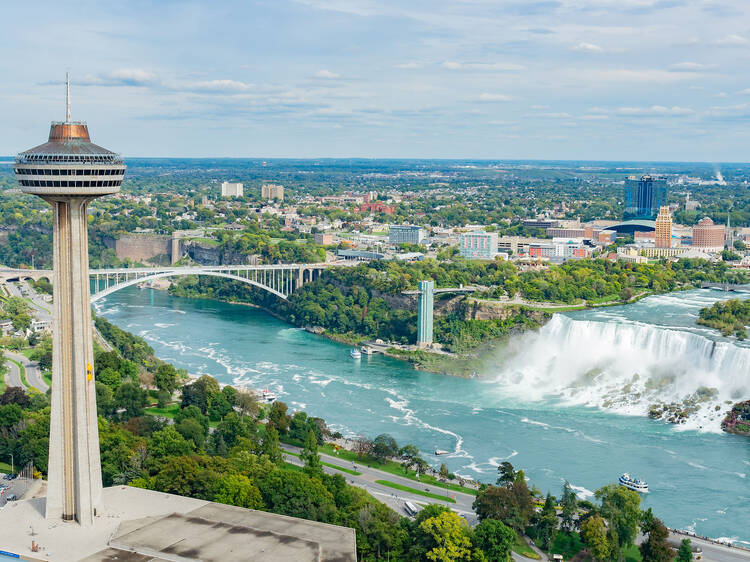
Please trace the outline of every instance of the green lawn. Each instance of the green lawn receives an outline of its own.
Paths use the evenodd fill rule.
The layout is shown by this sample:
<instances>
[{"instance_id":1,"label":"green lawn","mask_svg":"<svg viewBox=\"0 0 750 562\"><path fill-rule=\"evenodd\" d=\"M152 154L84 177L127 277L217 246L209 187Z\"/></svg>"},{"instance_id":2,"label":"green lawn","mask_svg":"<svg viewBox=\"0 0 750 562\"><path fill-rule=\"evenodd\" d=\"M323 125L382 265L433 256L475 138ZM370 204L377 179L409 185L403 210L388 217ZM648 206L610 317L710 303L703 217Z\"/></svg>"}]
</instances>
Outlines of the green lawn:
<instances>
[{"instance_id":1,"label":"green lawn","mask_svg":"<svg viewBox=\"0 0 750 562\"><path fill-rule=\"evenodd\" d=\"M513 552L515 552L520 555L530 559L540 560L541 558L529 545L524 537L519 534L517 534L515 543L512 548Z\"/></svg>"},{"instance_id":2,"label":"green lawn","mask_svg":"<svg viewBox=\"0 0 750 562\"><path fill-rule=\"evenodd\" d=\"M31 355L33 354L34 350L34 348L26 348L20 351L20 353L24 355L27 359L31 360Z\"/></svg>"},{"instance_id":3,"label":"green lawn","mask_svg":"<svg viewBox=\"0 0 750 562\"><path fill-rule=\"evenodd\" d=\"M180 408L180 404L178 403L168 404L165 408L160 408L155 406L144 409L144 414L163 417L173 419L176 413ZM209 420L209 426L215 428L220 423L215 421Z\"/></svg>"},{"instance_id":4,"label":"green lawn","mask_svg":"<svg viewBox=\"0 0 750 562\"><path fill-rule=\"evenodd\" d=\"M31 388L26 378L25 367L19 362L12 359L6 357L7 361L14 363L19 369L21 381L23 386L27 388Z\"/></svg>"},{"instance_id":5,"label":"green lawn","mask_svg":"<svg viewBox=\"0 0 750 562\"><path fill-rule=\"evenodd\" d=\"M407 478L428 485L472 495L476 495L477 491L471 488L465 487L450 483L443 483L433 476L429 475L422 475L418 480L416 471L410 470L407 475L404 469L399 463L392 461L388 461L380 463L372 457L364 456L361 460L356 452L341 449L337 452L330 444L326 444L319 448L320 452L352 462L399 476ZM300 445L297 443L290 443L296 445Z\"/></svg>"},{"instance_id":6,"label":"green lawn","mask_svg":"<svg viewBox=\"0 0 750 562\"><path fill-rule=\"evenodd\" d=\"M433 499L455 503L454 499L450 497L423 491L386 480L376 480L376 483L392 488L402 491L426 497Z\"/></svg>"},{"instance_id":7,"label":"green lawn","mask_svg":"<svg viewBox=\"0 0 750 562\"><path fill-rule=\"evenodd\" d=\"M52 385L52 375L50 371L43 371L42 373L42 377L43 379L48 385L50 388Z\"/></svg>"},{"instance_id":8,"label":"green lawn","mask_svg":"<svg viewBox=\"0 0 750 562\"><path fill-rule=\"evenodd\" d=\"M642 557L639 548L635 544L623 549L623 558L625 562L642 562Z\"/></svg>"},{"instance_id":9,"label":"green lawn","mask_svg":"<svg viewBox=\"0 0 750 562\"><path fill-rule=\"evenodd\" d=\"M11 473L11 465L8 463L0 461L0 472L6 473Z\"/></svg>"},{"instance_id":10,"label":"green lawn","mask_svg":"<svg viewBox=\"0 0 750 562\"><path fill-rule=\"evenodd\" d=\"M360 476L362 473L351 469L342 467L334 464L328 463L324 461L320 461L322 465L356 476ZM287 451L284 451L285 454L289 454L298 458L301 456L299 454Z\"/></svg>"}]
</instances>

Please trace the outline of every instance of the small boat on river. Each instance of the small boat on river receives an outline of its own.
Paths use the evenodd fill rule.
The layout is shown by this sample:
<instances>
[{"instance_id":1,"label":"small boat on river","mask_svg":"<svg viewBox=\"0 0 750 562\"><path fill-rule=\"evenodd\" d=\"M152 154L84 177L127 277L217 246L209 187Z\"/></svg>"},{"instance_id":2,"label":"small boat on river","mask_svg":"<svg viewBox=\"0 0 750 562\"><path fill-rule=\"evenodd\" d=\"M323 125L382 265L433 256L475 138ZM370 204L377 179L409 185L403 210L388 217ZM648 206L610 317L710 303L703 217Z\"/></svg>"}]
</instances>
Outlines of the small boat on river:
<instances>
[{"instance_id":1,"label":"small boat on river","mask_svg":"<svg viewBox=\"0 0 750 562\"><path fill-rule=\"evenodd\" d=\"M634 491L642 493L648 493L648 484L644 481L638 478L631 477L628 473L623 473L619 479L619 483L623 486Z\"/></svg>"},{"instance_id":2,"label":"small boat on river","mask_svg":"<svg viewBox=\"0 0 750 562\"><path fill-rule=\"evenodd\" d=\"M357 349L351 349L350 352L351 357L355 359L357 359L361 358L361 352Z\"/></svg>"}]
</instances>

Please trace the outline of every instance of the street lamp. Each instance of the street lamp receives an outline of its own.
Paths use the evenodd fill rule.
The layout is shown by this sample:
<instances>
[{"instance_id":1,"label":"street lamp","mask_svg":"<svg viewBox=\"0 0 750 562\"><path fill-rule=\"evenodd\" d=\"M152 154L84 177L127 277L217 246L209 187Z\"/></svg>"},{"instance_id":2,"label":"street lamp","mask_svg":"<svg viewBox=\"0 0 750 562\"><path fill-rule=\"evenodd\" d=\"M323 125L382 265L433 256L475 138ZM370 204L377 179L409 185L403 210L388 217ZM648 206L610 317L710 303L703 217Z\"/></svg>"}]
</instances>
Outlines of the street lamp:
<instances>
[{"instance_id":1,"label":"street lamp","mask_svg":"<svg viewBox=\"0 0 750 562\"><path fill-rule=\"evenodd\" d=\"M14 458L12 453L10 453L11 459L11 475L15 473L14 468Z\"/></svg>"}]
</instances>

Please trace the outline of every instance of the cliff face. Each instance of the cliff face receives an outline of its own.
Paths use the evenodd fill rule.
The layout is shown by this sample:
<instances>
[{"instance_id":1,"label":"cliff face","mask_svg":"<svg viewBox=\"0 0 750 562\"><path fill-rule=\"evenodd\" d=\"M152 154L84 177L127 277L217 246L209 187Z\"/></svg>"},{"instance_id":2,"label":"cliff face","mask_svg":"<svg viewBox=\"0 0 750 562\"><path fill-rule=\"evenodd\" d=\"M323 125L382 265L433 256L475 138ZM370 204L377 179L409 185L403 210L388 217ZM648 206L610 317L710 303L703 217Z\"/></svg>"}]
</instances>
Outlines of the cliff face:
<instances>
[{"instance_id":1,"label":"cliff face","mask_svg":"<svg viewBox=\"0 0 750 562\"><path fill-rule=\"evenodd\" d=\"M750 437L750 400L736 403L723 420L721 426L723 430L729 433L733 433Z\"/></svg>"},{"instance_id":2,"label":"cliff face","mask_svg":"<svg viewBox=\"0 0 750 562\"><path fill-rule=\"evenodd\" d=\"M503 320L516 315L524 308L521 306L498 301L480 300L469 297L462 302L464 317L467 320L490 320L499 319ZM526 316L537 320L542 323L550 316L541 310L524 309L523 311Z\"/></svg>"}]
</instances>

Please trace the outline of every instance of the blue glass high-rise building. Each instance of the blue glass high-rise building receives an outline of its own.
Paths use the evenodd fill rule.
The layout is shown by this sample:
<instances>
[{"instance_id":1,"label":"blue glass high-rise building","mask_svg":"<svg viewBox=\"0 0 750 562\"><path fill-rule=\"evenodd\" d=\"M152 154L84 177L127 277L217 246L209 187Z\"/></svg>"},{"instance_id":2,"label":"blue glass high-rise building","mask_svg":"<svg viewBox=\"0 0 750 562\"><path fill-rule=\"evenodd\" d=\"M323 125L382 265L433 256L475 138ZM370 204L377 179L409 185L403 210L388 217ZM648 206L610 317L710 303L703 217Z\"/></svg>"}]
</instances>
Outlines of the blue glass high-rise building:
<instances>
[{"instance_id":1,"label":"blue glass high-rise building","mask_svg":"<svg viewBox=\"0 0 750 562\"><path fill-rule=\"evenodd\" d=\"M632 176L625 180L624 189L624 219L643 219L652 220L657 216L660 207L667 205L667 183L665 179L661 178L655 178L649 175L645 175L640 178Z\"/></svg>"}]
</instances>

